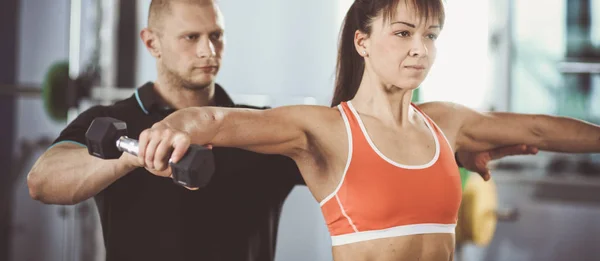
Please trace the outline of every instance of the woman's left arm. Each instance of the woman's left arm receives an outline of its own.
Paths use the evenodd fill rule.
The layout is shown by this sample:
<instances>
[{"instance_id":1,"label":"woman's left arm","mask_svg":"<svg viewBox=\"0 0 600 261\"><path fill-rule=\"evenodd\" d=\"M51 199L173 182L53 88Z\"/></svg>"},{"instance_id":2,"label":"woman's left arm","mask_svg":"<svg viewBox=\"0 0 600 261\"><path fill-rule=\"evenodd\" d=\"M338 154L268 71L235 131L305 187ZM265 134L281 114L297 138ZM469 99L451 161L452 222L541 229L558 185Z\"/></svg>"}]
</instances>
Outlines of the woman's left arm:
<instances>
[{"instance_id":1,"label":"woman's left arm","mask_svg":"<svg viewBox=\"0 0 600 261\"><path fill-rule=\"evenodd\" d=\"M456 141L457 149L476 151L487 150L501 146L520 144L526 144L537 147L541 150L557 152L576 153L600 153L600 126L584 121L567 117L533 114L523 114L503 112L495 112L481 113L460 105L454 105L452 110L455 114L453 118L457 118L460 122Z\"/></svg>"}]
</instances>

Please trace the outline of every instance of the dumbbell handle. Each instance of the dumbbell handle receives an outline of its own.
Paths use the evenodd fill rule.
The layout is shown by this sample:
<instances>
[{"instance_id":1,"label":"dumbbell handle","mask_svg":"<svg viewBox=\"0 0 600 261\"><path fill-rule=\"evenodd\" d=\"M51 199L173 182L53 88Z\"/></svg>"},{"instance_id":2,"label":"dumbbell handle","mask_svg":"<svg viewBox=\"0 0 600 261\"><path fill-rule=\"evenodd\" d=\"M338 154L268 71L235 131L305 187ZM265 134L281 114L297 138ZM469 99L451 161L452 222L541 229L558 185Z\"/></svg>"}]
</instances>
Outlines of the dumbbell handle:
<instances>
[{"instance_id":1,"label":"dumbbell handle","mask_svg":"<svg viewBox=\"0 0 600 261\"><path fill-rule=\"evenodd\" d=\"M189 155L187 153L183 157L180 162L176 164L170 163L173 171L173 180L180 185L196 188L205 186L214 172L214 161L212 153L202 155L196 154L196 156ZM119 151L129 153L135 156L138 156L139 150L139 141L122 135L116 142L116 146ZM191 165L190 161L204 161L205 161L203 170L194 172L182 172L180 167L185 165L187 169ZM206 151L207 149L201 146L192 144L189 149L196 152L201 150Z\"/></svg>"},{"instance_id":2,"label":"dumbbell handle","mask_svg":"<svg viewBox=\"0 0 600 261\"><path fill-rule=\"evenodd\" d=\"M138 156L139 150L139 145L137 140L130 138L126 136L121 136L116 142L116 147L121 151L126 152L135 156Z\"/></svg>"}]
</instances>

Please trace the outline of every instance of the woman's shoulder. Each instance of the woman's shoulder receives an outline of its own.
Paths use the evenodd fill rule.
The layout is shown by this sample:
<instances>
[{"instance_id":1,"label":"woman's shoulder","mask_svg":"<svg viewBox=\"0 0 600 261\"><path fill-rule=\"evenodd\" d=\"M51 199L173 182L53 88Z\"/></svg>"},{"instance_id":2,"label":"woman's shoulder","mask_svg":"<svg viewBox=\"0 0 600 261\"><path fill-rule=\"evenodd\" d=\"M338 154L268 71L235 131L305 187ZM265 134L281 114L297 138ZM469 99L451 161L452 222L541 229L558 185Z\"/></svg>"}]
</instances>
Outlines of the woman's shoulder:
<instances>
[{"instance_id":1,"label":"woman's shoulder","mask_svg":"<svg viewBox=\"0 0 600 261\"><path fill-rule=\"evenodd\" d=\"M307 120L331 120L335 118L340 118L340 110L336 107L330 107L322 105L290 105L286 106L278 107L278 108L286 111L289 113L301 116L303 118L308 117Z\"/></svg>"},{"instance_id":2,"label":"woman's shoulder","mask_svg":"<svg viewBox=\"0 0 600 261\"><path fill-rule=\"evenodd\" d=\"M455 103L442 101L433 101L435 102L430 102L418 104L415 104L415 107L428 117L438 126L445 132L456 132L461 125L463 112L461 112L463 106Z\"/></svg>"},{"instance_id":3,"label":"woman's shoulder","mask_svg":"<svg viewBox=\"0 0 600 261\"><path fill-rule=\"evenodd\" d=\"M429 102L417 104L414 104L416 108L434 120L439 119L447 119L448 117L453 118L451 117L461 110L461 105L452 102L440 101L432 101L434 102Z\"/></svg>"},{"instance_id":4,"label":"woman's shoulder","mask_svg":"<svg viewBox=\"0 0 600 261\"><path fill-rule=\"evenodd\" d=\"M332 107L320 105L293 105L281 107L279 108L286 110L288 115L296 120L301 121L303 126L304 126L314 134L324 134L329 133L332 131L337 132L339 127L344 129L344 121L339 109L336 107Z\"/></svg>"}]
</instances>

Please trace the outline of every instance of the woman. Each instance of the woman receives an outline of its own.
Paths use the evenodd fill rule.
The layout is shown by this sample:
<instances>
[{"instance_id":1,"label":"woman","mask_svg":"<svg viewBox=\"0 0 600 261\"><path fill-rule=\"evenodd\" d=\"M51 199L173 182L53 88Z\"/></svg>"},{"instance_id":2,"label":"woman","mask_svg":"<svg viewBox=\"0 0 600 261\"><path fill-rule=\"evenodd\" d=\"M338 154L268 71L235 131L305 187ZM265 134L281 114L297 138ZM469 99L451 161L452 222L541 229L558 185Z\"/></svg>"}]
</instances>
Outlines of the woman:
<instances>
[{"instance_id":1,"label":"woman","mask_svg":"<svg viewBox=\"0 0 600 261\"><path fill-rule=\"evenodd\" d=\"M455 151L481 151L513 144L529 144L546 151L567 152L600 152L600 127L578 120L562 117L505 113L479 113L457 104L434 102L417 107L411 103L412 93L422 82L433 64L436 54L435 41L443 27L444 13L441 0L357 0L349 10L343 26L340 42L335 95L332 108L323 106L287 106L264 111L208 107L184 109L177 111L140 135L140 159L149 168L168 171L166 161L172 149L171 160L177 163L191 143L242 148L261 153L288 155L297 163L312 194L319 203L331 234L334 260L452 260L454 248L454 229L461 198L460 178L453 155Z\"/></svg>"}]
</instances>

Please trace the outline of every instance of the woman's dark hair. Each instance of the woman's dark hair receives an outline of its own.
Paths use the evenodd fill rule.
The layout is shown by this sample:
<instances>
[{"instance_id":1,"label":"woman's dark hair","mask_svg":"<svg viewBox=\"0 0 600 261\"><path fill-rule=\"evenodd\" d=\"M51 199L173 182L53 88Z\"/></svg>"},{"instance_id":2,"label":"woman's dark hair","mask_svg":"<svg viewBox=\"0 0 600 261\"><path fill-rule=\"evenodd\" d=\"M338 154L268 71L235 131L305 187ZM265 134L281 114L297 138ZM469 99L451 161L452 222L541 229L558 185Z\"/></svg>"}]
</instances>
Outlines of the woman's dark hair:
<instances>
[{"instance_id":1,"label":"woman's dark hair","mask_svg":"<svg viewBox=\"0 0 600 261\"><path fill-rule=\"evenodd\" d=\"M345 101L351 100L356 94L362 79L365 64L364 58L357 53L354 43L354 35L357 30L370 35L372 22L379 15L384 15L384 21L390 21L395 15L398 4L402 1L408 6L409 5L416 11L418 16L424 18L425 24L430 17L438 17L442 28L445 17L444 8L442 0L354 0L344 19L339 41L334 95L331 106L336 106Z\"/></svg>"}]
</instances>

